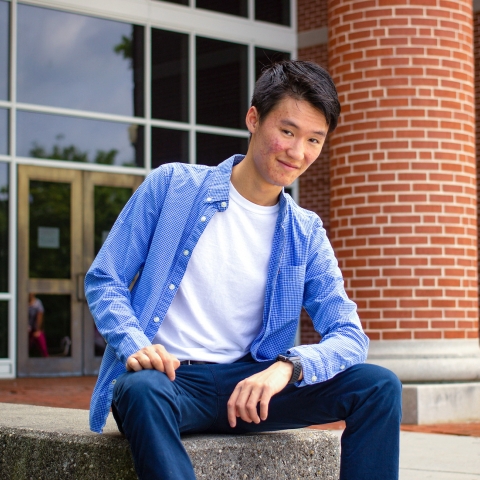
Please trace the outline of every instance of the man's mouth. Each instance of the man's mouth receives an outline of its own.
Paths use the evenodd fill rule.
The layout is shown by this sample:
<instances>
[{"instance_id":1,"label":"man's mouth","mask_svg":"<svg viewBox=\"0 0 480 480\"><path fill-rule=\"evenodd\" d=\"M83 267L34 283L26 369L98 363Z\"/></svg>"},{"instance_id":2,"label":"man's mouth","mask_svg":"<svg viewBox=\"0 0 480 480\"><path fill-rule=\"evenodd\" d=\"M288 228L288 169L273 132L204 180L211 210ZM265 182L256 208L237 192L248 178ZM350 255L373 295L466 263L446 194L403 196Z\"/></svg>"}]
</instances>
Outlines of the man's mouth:
<instances>
[{"instance_id":1,"label":"man's mouth","mask_svg":"<svg viewBox=\"0 0 480 480\"><path fill-rule=\"evenodd\" d=\"M277 161L282 164L282 165L288 169L295 170L297 170L299 167L296 166L287 162L280 160Z\"/></svg>"}]
</instances>

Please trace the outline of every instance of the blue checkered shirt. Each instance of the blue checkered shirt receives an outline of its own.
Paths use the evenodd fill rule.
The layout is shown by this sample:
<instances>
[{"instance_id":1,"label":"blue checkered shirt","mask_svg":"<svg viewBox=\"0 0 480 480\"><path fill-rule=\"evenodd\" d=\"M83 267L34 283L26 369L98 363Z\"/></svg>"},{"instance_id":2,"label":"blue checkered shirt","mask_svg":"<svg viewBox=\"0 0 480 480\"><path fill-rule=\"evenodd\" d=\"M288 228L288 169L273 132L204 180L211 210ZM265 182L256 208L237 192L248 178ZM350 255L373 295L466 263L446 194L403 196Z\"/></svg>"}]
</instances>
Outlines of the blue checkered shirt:
<instances>
[{"instance_id":1,"label":"blue checkered shirt","mask_svg":"<svg viewBox=\"0 0 480 480\"><path fill-rule=\"evenodd\" d=\"M189 258L183 254L184 250L192 251L213 215L228 208L231 168L244 158L237 154L215 167L175 163L161 166L149 175L123 209L86 276L85 287L88 303L98 328L107 343L98 378L91 401L90 428L100 433L105 425L111 403L115 381L126 370L127 357L150 344L160 327L186 270ZM362 329L355 305L346 295L341 273L321 221L317 215L298 206L288 194L282 193L269 264L261 330L250 347L251 354L258 361L272 360L281 352L300 356L303 369L303 380L297 383L299 387L324 381L353 365L365 361L369 342ZM323 340L318 344L293 347L302 305L306 308ZM138 277L131 292L129 287L138 272Z\"/></svg>"}]
</instances>

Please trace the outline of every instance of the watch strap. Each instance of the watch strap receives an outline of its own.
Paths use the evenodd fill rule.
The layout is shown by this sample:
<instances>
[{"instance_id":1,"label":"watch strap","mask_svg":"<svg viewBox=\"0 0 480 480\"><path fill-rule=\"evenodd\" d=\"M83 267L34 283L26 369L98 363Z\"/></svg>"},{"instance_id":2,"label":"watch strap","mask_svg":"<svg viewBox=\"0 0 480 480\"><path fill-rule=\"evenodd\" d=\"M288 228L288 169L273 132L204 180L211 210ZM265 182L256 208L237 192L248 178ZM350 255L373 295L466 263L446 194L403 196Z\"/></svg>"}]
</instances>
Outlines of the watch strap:
<instances>
[{"instance_id":1,"label":"watch strap","mask_svg":"<svg viewBox=\"0 0 480 480\"><path fill-rule=\"evenodd\" d=\"M288 383L289 384L293 384L299 381L300 376L302 372L302 366L301 362L300 357L296 356L286 356L281 354L277 356L276 361L280 361L287 362L291 363L293 366L293 370L292 375Z\"/></svg>"}]
</instances>

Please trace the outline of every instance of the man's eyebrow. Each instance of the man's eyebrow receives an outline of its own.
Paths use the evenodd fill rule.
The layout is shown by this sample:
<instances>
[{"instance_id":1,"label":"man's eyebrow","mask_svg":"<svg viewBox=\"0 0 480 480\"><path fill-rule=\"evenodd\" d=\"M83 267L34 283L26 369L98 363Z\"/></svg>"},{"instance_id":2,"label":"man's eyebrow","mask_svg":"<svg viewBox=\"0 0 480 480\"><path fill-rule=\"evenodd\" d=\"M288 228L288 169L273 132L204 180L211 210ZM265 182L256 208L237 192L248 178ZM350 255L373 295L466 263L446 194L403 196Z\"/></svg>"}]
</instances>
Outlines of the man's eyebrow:
<instances>
[{"instance_id":1,"label":"man's eyebrow","mask_svg":"<svg viewBox=\"0 0 480 480\"><path fill-rule=\"evenodd\" d=\"M290 126L298 129L299 128L297 124L291 120L287 119L284 119L279 122L286 126ZM313 133L317 135L326 137L327 133L328 132L322 131L314 131Z\"/></svg>"}]
</instances>

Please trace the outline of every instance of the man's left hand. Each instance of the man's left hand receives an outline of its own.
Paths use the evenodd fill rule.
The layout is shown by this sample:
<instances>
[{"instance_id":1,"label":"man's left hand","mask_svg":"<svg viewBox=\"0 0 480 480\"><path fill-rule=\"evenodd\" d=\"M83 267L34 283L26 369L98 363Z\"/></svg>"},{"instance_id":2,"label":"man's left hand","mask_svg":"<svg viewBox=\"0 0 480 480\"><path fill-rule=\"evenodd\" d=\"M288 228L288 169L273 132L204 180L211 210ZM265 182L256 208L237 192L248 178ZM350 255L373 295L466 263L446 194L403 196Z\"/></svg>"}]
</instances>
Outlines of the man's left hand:
<instances>
[{"instance_id":1,"label":"man's left hand","mask_svg":"<svg viewBox=\"0 0 480 480\"><path fill-rule=\"evenodd\" d=\"M231 427L235 428L238 416L247 423L253 422L257 424L262 420L266 420L268 415L268 408L271 397L282 390L288 383L292 375L293 369L293 364L286 362L276 362L267 369L248 378L238 383L227 404L228 412L228 420ZM260 415L258 415L257 406L260 402Z\"/></svg>"}]
</instances>

